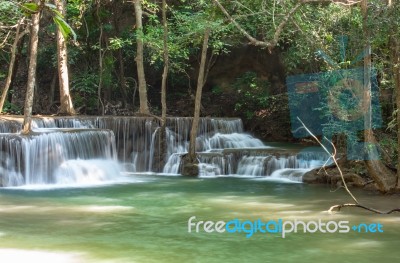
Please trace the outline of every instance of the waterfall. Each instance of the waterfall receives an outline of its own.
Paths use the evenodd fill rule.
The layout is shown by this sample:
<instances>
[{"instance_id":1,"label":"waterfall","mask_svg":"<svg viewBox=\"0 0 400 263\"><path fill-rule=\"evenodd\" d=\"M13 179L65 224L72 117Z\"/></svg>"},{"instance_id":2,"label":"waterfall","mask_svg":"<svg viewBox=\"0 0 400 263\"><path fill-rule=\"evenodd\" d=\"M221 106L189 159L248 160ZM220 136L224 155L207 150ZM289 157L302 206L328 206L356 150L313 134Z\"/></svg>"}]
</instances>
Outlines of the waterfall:
<instances>
[{"instance_id":1,"label":"waterfall","mask_svg":"<svg viewBox=\"0 0 400 263\"><path fill-rule=\"evenodd\" d=\"M58 184L85 183L92 181L112 180L119 170L138 173L147 172L160 172L168 174L179 174L181 158L188 150L192 118L167 118L165 133L161 133L159 119L144 117L82 116L78 117L33 117L34 135L24 136L18 134L22 126L22 118L14 117L0 119L0 185L43 184L54 183ZM275 177L298 178L299 171L321 166L328 157L324 154L313 152L289 152L265 145L262 141L244 132L241 120L236 118L201 118L196 141L200 172L200 176L224 176L228 175L262 177L268 176ZM166 155L161 154L161 134L166 134Z\"/></svg>"},{"instance_id":2,"label":"waterfall","mask_svg":"<svg viewBox=\"0 0 400 263\"><path fill-rule=\"evenodd\" d=\"M265 175L265 171L264 166L265 166L265 162L268 158L269 157L261 156L244 156L240 161L238 165L237 175L241 175L260 176Z\"/></svg>"},{"instance_id":3,"label":"waterfall","mask_svg":"<svg viewBox=\"0 0 400 263\"><path fill-rule=\"evenodd\" d=\"M76 166L77 160L87 160L97 159L116 163L116 151L113 132L106 130L74 129L36 129L34 133L28 136L16 134L3 134L0 137L0 149L3 168L10 172L0 173L2 186L15 186L23 184L53 184L62 181L64 177L71 177L71 167ZM89 168L81 164L81 172ZM68 182L73 183L72 178ZM71 162L71 160L76 160L76 162Z\"/></svg>"}]
</instances>

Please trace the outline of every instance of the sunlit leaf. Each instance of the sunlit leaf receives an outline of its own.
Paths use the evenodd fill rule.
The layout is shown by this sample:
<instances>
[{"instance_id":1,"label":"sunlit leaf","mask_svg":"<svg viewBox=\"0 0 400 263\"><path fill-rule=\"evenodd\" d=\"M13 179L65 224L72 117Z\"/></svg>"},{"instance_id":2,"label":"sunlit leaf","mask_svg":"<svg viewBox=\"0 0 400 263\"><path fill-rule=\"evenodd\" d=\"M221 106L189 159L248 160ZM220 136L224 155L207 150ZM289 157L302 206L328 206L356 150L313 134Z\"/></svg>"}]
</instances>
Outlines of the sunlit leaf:
<instances>
[{"instance_id":1,"label":"sunlit leaf","mask_svg":"<svg viewBox=\"0 0 400 263\"><path fill-rule=\"evenodd\" d=\"M53 15L53 20L56 24L58 29L61 33L65 39L69 39L67 38L72 35L72 36L75 42L77 37L77 36L73 29L72 28L61 16L55 15L54 17Z\"/></svg>"},{"instance_id":2,"label":"sunlit leaf","mask_svg":"<svg viewBox=\"0 0 400 263\"><path fill-rule=\"evenodd\" d=\"M50 11L54 13L54 15L58 16L62 18L64 18L63 14L57 10L55 6L50 4L46 4L47 8L48 6L50 10ZM54 7L49 7L51 6L52 6Z\"/></svg>"},{"instance_id":3,"label":"sunlit leaf","mask_svg":"<svg viewBox=\"0 0 400 263\"><path fill-rule=\"evenodd\" d=\"M32 13L34 13L38 11L39 9L39 5L38 5L35 3L25 3L21 5L23 9L24 9Z\"/></svg>"}]
</instances>

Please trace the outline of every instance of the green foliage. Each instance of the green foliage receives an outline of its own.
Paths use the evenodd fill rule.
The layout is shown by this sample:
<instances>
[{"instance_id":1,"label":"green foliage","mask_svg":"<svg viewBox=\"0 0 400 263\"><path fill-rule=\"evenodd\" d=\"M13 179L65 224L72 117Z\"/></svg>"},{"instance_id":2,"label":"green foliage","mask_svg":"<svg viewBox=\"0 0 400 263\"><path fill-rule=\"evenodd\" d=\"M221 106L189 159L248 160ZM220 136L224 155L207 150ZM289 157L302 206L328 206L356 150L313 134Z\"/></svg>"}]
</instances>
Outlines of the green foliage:
<instances>
[{"instance_id":1,"label":"green foliage","mask_svg":"<svg viewBox=\"0 0 400 263\"><path fill-rule=\"evenodd\" d=\"M71 36L75 39L73 40L76 41L76 34L70 25L64 20L64 16L58 11L56 5L45 2L44 7L47 11L49 11L52 16L53 20L57 27L60 31L64 38L67 39ZM34 3L25 3L21 5L21 8L29 13L34 13L39 11L40 7L38 4Z\"/></svg>"},{"instance_id":2,"label":"green foliage","mask_svg":"<svg viewBox=\"0 0 400 263\"><path fill-rule=\"evenodd\" d=\"M99 77L96 73L93 73L88 71L80 74L75 74L71 82L71 90L73 94L74 100L74 105L79 108L80 107L85 106L87 111L94 111L97 107L97 92Z\"/></svg>"},{"instance_id":3,"label":"green foliage","mask_svg":"<svg viewBox=\"0 0 400 263\"><path fill-rule=\"evenodd\" d=\"M127 39L116 37L109 39L109 44L108 48L111 50L116 50L124 48L130 45L132 45L132 39Z\"/></svg>"},{"instance_id":4,"label":"green foliage","mask_svg":"<svg viewBox=\"0 0 400 263\"><path fill-rule=\"evenodd\" d=\"M37 62L38 66L38 70L45 70L51 68L56 69L57 67L57 49L55 45L47 45L40 49L39 50L39 54Z\"/></svg>"},{"instance_id":5,"label":"green foliage","mask_svg":"<svg viewBox=\"0 0 400 263\"><path fill-rule=\"evenodd\" d=\"M68 0L67 6L66 7L66 11L68 19L73 26L77 29L80 29L84 22L84 17L86 13L90 10L93 3L93 1L91 0Z\"/></svg>"},{"instance_id":6,"label":"green foliage","mask_svg":"<svg viewBox=\"0 0 400 263\"><path fill-rule=\"evenodd\" d=\"M6 43L12 43L11 40L12 40L9 36L9 27L16 25L18 21L23 15L20 8L18 6L16 1L4 0L0 2L0 26L1 24L0 31L0 50L1 52L6 45Z\"/></svg>"},{"instance_id":7,"label":"green foliage","mask_svg":"<svg viewBox=\"0 0 400 263\"><path fill-rule=\"evenodd\" d=\"M75 42L77 38L77 36L75 32L72 28L64 19L64 18L57 13L55 12L55 15L53 16L53 20L57 26L57 28L58 28L65 39L68 39L69 36L72 36ZM54 13L55 10L53 10Z\"/></svg>"},{"instance_id":8,"label":"green foliage","mask_svg":"<svg viewBox=\"0 0 400 263\"><path fill-rule=\"evenodd\" d=\"M256 111L266 107L268 104L269 95L268 91L270 87L270 83L268 81L262 80L258 78L255 72L246 72L236 80L233 86L237 94L238 99L235 105L235 110L237 113L245 115L246 119L251 119L254 115Z\"/></svg>"},{"instance_id":9,"label":"green foliage","mask_svg":"<svg viewBox=\"0 0 400 263\"><path fill-rule=\"evenodd\" d=\"M220 95L223 94L224 91L223 90L220 86L214 86L212 89L212 93L216 95Z\"/></svg>"},{"instance_id":10,"label":"green foliage","mask_svg":"<svg viewBox=\"0 0 400 263\"><path fill-rule=\"evenodd\" d=\"M394 166L396 166L398 156L399 152L398 149L398 144L396 139L394 136L390 136L383 134L380 137L379 144L382 149L386 154L388 156L391 158L391 164Z\"/></svg>"},{"instance_id":11,"label":"green foliage","mask_svg":"<svg viewBox=\"0 0 400 263\"><path fill-rule=\"evenodd\" d=\"M88 95L92 95L96 94L97 90L98 80L98 75L95 73L88 72L84 72L80 74L76 74L74 79L72 81L72 90L81 93Z\"/></svg>"},{"instance_id":12,"label":"green foliage","mask_svg":"<svg viewBox=\"0 0 400 263\"><path fill-rule=\"evenodd\" d=\"M160 76L163 63L163 32L160 1L142 1L144 11L143 32L135 30L132 3L123 0L105 1L79 0L68 0L66 8L69 25L51 2L47 0L44 9L47 16L51 15L54 21L51 25L45 24L46 31L40 33L43 41L39 47L39 74L49 73L57 64L55 45L52 41L57 26L64 35L72 36L76 41L76 45L69 46L69 60L74 98L74 104L78 106L87 105L94 108L97 97L98 73L98 68L100 27L103 31L103 38L101 43L103 56L103 88L116 91L118 66L117 56L122 52L125 69L126 79L132 80L136 79L135 66L135 47L137 36L145 42L146 73L151 77ZM333 3L305 3L289 18L281 33L277 47L272 52L278 52L288 75L326 71L337 69L315 54L319 49L337 62L339 69L362 65L362 59L355 65L349 65L363 49L365 42L363 37L362 16L358 5L349 7ZM248 44L247 40L220 11L211 1L199 0L194 1L181 0L168 2L168 44L170 59L169 85L179 87L181 93L193 79L204 31L208 26L212 29L209 50L210 66L218 55L237 47ZM400 65L392 65L392 38L400 39L400 1L393 1L393 8L387 7L386 1L369 0L369 17L368 24L373 53L372 57L374 65L378 70L379 85L381 89L392 89L394 85L393 76L393 68ZM287 14L299 1L295 0L276 1L254 0L241 0L237 1L219 0L238 23L255 38L267 41L273 39L276 30ZM238 78L232 88L236 92L238 99L235 109L237 113L250 119L256 111L269 104L273 97L266 92L271 84L258 78L255 73L249 72ZM9 48L14 36L8 27L15 25L20 18L26 14L38 11L38 6L31 1L19 0L1 0L0 5L0 45L9 32L8 40L0 48L0 63L2 72L6 72L9 59ZM342 60L338 37L343 35L349 37L345 58ZM218 95L224 92L219 86L212 87L212 92ZM397 121L393 121L390 127L395 128ZM118 96L119 92L113 92L112 95ZM188 97L184 91L182 98ZM131 82L130 88L136 86ZM392 104L387 108L394 108ZM29 14L26 20L28 25Z\"/></svg>"},{"instance_id":13,"label":"green foliage","mask_svg":"<svg viewBox=\"0 0 400 263\"><path fill-rule=\"evenodd\" d=\"M39 11L39 5L38 5L35 3L25 3L20 6L22 7L24 11L26 11L30 13L34 13Z\"/></svg>"},{"instance_id":14,"label":"green foliage","mask_svg":"<svg viewBox=\"0 0 400 263\"><path fill-rule=\"evenodd\" d=\"M103 64L103 75L102 73L103 83L104 87L110 89L115 89L118 87L117 82L117 80L116 82L113 75L114 69L114 65L116 61L114 57L111 53L106 53L106 56L104 57Z\"/></svg>"},{"instance_id":15,"label":"green foliage","mask_svg":"<svg viewBox=\"0 0 400 263\"><path fill-rule=\"evenodd\" d=\"M12 23L16 22L17 20L15 17L19 15L20 17L21 13L20 10L18 7L18 6L15 1L5 0L4 0L0 2L0 18L2 22L5 21Z\"/></svg>"},{"instance_id":16,"label":"green foliage","mask_svg":"<svg viewBox=\"0 0 400 263\"><path fill-rule=\"evenodd\" d=\"M219 54L228 52L228 48L229 44L226 40L231 32L231 27L225 24L223 18L215 18L214 10L214 6L204 1L192 1L192 2L172 8L168 9L169 16L168 21L168 45L170 61L170 69L172 73L186 72L189 66L189 59L198 53L201 47L203 36L207 27L211 27L211 35L209 43L209 48L213 54ZM142 38L148 50L148 61L150 65L160 68L163 63L163 28L160 17L155 15L150 16L145 26Z\"/></svg>"},{"instance_id":17,"label":"green foliage","mask_svg":"<svg viewBox=\"0 0 400 263\"><path fill-rule=\"evenodd\" d=\"M5 101L5 106L4 104L3 111L4 113L13 114L22 114L22 109L18 106L14 104L7 101Z\"/></svg>"}]
</instances>

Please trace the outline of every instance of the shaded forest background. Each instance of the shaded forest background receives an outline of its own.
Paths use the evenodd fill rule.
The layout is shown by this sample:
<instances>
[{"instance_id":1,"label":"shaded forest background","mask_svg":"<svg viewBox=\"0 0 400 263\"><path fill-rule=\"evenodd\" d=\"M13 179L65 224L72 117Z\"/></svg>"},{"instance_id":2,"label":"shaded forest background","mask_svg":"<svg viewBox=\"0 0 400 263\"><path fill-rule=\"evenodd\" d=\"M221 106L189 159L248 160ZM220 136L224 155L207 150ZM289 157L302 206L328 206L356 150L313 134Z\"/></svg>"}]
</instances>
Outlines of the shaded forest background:
<instances>
[{"instance_id":1,"label":"shaded forest background","mask_svg":"<svg viewBox=\"0 0 400 263\"><path fill-rule=\"evenodd\" d=\"M69 88L75 113L83 115L133 115L141 112L139 93L138 59L142 54L149 111L153 115L162 116L161 89L165 58L163 40L168 27L167 41L169 64L166 95L168 116L193 116L204 32L210 30L205 67L204 84L200 112L201 116L226 117L241 117L247 130L267 141L294 141L291 133L287 90L285 82L287 76L363 66L364 58L357 58L369 45L372 51L370 58L378 73L378 81L383 118L383 127L375 131L385 158L386 166L395 171L398 157L396 97L400 86L400 1L362 0L294 0L188 1L182 0L166 1L166 21L163 21L162 0L127 1L123 0L61 0L49 1L39 0L32 2L46 7L50 12L41 11L33 114L64 114L60 100L59 62L57 55L57 30L70 28L55 19L58 15L56 8L60 2L64 3L64 19L76 34L76 38L71 37L67 40ZM15 57L10 86L2 111L6 114L23 114L27 85L31 34L30 27L36 8L29 5L31 1L5 0L0 2L0 87L5 87L14 45ZM141 9L143 30L138 25L138 5ZM343 51L342 35L349 37ZM139 43L143 43L143 52L138 53ZM335 142L340 146L340 135Z\"/></svg>"}]
</instances>

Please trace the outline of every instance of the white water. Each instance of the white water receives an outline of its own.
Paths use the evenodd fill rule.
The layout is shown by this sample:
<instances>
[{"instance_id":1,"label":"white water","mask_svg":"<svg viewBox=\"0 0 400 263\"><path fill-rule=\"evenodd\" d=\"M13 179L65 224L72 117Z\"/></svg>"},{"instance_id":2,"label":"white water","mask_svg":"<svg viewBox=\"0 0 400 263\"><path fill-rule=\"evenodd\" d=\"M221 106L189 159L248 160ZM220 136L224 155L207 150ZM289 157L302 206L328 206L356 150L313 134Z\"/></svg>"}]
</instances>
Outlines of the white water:
<instances>
[{"instance_id":1,"label":"white water","mask_svg":"<svg viewBox=\"0 0 400 263\"><path fill-rule=\"evenodd\" d=\"M161 171L154 170L160 160L158 155L160 150L159 124L152 119L119 117L86 117L78 119L66 118L45 118L35 119L34 124L36 134L28 137L14 133L0 134L0 185L7 186L30 185L85 185L116 181L122 172L147 173L179 174L181 158L188 151L191 120L187 118L170 118L167 123L166 137L167 145L167 159ZM197 142L200 173L200 177L227 176L240 176L282 178L298 182L303 174L310 169L323 165L327 156L313 153L276 153L274 148L268 146L258 139L243 132L242 122L238 119L206 119L201 120ZM14 121L7 125L1 122L0 131L9 132L18 128L18 123Z\"/></svg>"},{"instance_id":2,"label":"white water","mask_svg":"<svg viewBox=\"0 0 400 263\"><path fill-rule=\"evenodd\" d=\"M302 182L302 177L304 173L310 170L311 169L301 168L294 169L292 168L283 168L285 169L280 169L273 172L270 176L271 178L276 179L286 179L295 182Z\"/></svg>"},{"instance_id":3,"label":"white water","mask_svg":"<svg viewBox=\"0 0 400 263\"><path fill-rule=\"evenodd\" d=\"M54 173L55 184L67 185L80 184L96 184L104 182L109 182L115 180L120 173L120 169L119 165L116 161L110 160L93 159L89 160L81 160L68 160L61 163Z\"/></svg>"},{"instance_id":4,"label":"white water","mask_svg":"<svg viewBox=\"0 0 400 263\"><path fill-rule=\"evenodd\" d=\"M11 134L0 136L1 167L0 168L0 185L5 186L32 185L67 183L74 183L79 184L85 182L94 182L107 180L111 180L119 175L118 165L116 155L114 136L111 131L103 130L67 130L59 129L51 130L46 129L42 130L36 130L33 135L26 136L15 134ZM93 161L97 158L97 162Z\"/></svg>"}]
</instances>

